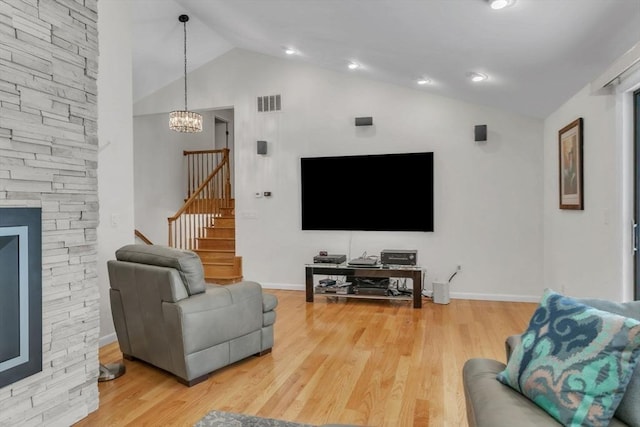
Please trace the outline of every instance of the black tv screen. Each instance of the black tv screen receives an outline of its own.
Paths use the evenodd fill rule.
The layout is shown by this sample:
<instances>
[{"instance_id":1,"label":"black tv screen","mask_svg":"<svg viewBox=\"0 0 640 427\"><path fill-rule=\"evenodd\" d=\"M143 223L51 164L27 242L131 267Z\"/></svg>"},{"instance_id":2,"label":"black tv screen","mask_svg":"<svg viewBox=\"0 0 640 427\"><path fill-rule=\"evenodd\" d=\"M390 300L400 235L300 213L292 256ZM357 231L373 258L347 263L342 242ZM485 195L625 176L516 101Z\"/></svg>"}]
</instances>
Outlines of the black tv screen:
<instances>
[{"instance_id":1,"label":"black tv screen","mask_svg":"<svg viewBox=\"0 0 640 427\"><path fill-rule=\"evenodd\" d=\"M414 231L427 232L434 231L433 168L433 152L428 152L411 153L301 158L301 220L303 230L353 230L376 231Z\"/></svg>"}]
</instances>

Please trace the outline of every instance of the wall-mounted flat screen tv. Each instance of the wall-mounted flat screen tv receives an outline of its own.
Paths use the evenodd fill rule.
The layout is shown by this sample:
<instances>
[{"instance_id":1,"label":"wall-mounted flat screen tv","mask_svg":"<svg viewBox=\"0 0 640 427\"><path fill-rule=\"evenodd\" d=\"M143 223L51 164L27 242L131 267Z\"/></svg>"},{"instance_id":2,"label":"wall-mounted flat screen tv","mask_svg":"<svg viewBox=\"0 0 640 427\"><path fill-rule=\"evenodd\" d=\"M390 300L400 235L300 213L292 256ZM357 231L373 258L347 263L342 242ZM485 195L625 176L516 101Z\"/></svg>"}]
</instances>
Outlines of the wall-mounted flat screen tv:
<instances>
[{"instance_id":1,"label":"wall-mounted flat screen tv","mask_svg":"<svg viewBox=\"0 0 640 427\"><path fill-rule=\"evenodd\" d=\"M409 231L434 232L434 169L433 152L407 153L321 157L301 157L301 224L303 230L353 230L376 231Z\"/></svg>"}]
</instances>

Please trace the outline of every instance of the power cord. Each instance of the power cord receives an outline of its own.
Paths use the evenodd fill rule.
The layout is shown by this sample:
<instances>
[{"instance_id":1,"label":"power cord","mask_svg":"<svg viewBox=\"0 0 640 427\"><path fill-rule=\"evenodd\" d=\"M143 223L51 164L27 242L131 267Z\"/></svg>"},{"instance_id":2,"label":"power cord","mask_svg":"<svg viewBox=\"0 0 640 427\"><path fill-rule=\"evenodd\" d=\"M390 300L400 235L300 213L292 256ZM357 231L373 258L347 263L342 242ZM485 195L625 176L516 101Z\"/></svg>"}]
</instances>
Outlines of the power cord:
<instances>
[{"instance_id":1,"label":"power cord","mask_svg":"<svg viewBox=\"0 0 640 427\"><path fill-rule=\"evenodd\" d=\"M457 265L455 271L450 275L448 279L447 284L451 284L452 279L457 275L457 273L461 271L461 265ZM422 293L424 297L432 299L433 297L433 291L429 291L423 288ZM424 282L424 277L425 273L423 271L423 284Z\"/></svg>"},{"instance_id":2,"label":"power cord","mask_svg":"<svg viewBox=\"0 0 640 427\"><path fill-rule=\"evenodd\" d=\"M460 270L461 272L461 266L459 265L457 265L456 270L454 272L449 278L447 283L449 283L450 284L452 280L457 274Z\"/></svg>"},{"instance_id":3,"label":"power cord","mask_svg":"<svg viewBox=\"0 0 640 427\"><path fill-rule=\"evenodd\" d=\"M424 270L422 273L422 278L423 288L421 293L423 297L430 299L434 298L433 297L433 292L426 289L424 287L426 273Z\"/></svg>"}]
</instances>

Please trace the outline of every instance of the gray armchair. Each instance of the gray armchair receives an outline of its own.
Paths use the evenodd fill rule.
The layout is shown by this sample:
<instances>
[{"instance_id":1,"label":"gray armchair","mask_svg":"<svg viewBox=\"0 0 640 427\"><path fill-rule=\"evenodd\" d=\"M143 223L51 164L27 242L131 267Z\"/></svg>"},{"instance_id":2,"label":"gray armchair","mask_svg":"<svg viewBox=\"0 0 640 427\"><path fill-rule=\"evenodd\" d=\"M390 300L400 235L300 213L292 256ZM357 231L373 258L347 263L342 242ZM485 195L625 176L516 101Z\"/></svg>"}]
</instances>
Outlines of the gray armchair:
<instances>
[{"instance_id":1,"label":"gray armchair","mask_svg":"<svg viewBox=\"0 0 640 427\"><path fill-rule=\"evenodd\" d=\"M125 359L131 360L138 359L176 375L179 381L190 386L206 379L212 371L253 355L269 354L273 346L273 329L276 316L277 297L263 292L259 283L247 281L229 285L205 284L203 268L198 255L191 251L185 251L157 245L135 245L125 246L116 251L116 260L108 261L111 309L119 345Z\"/></svg>"}]
</instances>

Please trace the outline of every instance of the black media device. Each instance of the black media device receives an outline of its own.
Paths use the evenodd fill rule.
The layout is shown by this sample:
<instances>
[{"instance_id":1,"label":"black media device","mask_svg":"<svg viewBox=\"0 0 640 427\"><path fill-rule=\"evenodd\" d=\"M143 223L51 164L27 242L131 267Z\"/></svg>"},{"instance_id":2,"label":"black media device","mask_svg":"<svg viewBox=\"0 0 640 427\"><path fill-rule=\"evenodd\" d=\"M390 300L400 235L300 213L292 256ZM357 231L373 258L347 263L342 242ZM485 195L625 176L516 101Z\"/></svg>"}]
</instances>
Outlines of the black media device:
<instances>
[{"instance_id":1,"label":"black media device","mask_svg":"<svg viewBox=\"0 0 640 427\"><path fill-rule=\"evenodd\" d=\"M373 258L357 258L350 260L348 263L349 266L364 267L378 267L378 263L377 259Z\"/></svg>"},{"instance_id":2,"label":"black media device","mask_svg":"<svg viewBox=\"0 0 640 427\"><path fill-rule=\"evenodd\" d=\"M417 250L394 250L386 249L381 252L381 262L386 265L390 264L393 265L411 265L415 266L417 263Z\"/></svg>"},{"instance_id":3,"label":"black media device","mask_svg":"<svg viewBox=\"0 0 640 427\"><path fill-rule=\"evenodd\" d=\"M340 264L346 261L346 255L342 254L328 254L326 255L320 255L314 256L314 263L321 263Z\"/></svg>"},{"instance_id":4,"label":"black media device","mask_svg":"<svg viewBox=\"0 0 640 427\"><path fill-rule=\"evenodd\" d=\"M434 152L407 153L301 158L301 230L342 230L434 232Z\"/></svg>"}]
</instances>

